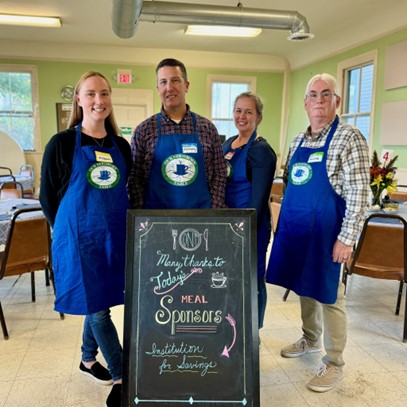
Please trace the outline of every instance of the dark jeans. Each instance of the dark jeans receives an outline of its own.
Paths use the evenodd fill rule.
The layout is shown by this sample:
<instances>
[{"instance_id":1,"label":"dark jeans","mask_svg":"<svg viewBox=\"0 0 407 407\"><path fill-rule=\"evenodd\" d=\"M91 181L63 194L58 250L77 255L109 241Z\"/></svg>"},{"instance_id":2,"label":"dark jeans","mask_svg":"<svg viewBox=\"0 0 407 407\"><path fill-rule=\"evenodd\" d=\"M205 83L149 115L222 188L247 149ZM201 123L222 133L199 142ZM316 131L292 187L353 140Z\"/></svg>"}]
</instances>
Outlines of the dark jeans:
<instances>
[{"instance_id":1,"label":"dark jeans","mask_svg":"<svg viewBox=\"0 0 407 407\"><path fill-rule=\"evenodd\" d=\"M82 360L85 362L95 361L99 347L106 361L113 380L116 381L122 378L122 348L118 336L117 331L111 319L110 312L110 308L102 311L92 314L86 316L84 322L82 352Z\"/></svg>"},{"instance_id":2,"label":"dark jeans","mask_svg":"<svg viewBox=\"0 0 407 407\"><path fill-rule=\"evenodd\" d=\"M266 285L264 277L258 279L258 323L259 329L263 327L263 324L265 312L267 301L267 292Z\"/></svg>"}]
</instances>

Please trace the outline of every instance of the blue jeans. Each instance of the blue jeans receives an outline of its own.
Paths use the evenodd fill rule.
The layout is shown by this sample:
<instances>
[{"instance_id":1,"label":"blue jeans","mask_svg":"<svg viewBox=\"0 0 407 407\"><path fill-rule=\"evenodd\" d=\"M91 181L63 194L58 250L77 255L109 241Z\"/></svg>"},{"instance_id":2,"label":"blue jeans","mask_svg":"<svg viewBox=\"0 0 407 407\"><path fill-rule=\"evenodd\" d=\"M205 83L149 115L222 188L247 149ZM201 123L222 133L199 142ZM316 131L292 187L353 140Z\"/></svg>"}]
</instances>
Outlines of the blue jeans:
<instances>
[{"instance_id":1,"label":"blue jeans","mask_svg":"<svg viewBox=\"0 0 407 407\"><path fill-rule=\"evenodd\" d=\"M263 327L263 323L264 319L266 306L267 302L267 291L266 286L265 279L264 277L262 278L258 278L258 325L259 329Z\"/></svg>"},{"instance_id":2,"label":"blue jeans","mask_svg":"<svg viewBox=\"0 0 407 407\"><path fill-rule=\"evenodd\" d=\"M122 349L118 336L117 331L111 319L110 312L110 308L96 313L88 315L85 317L81 350L82 352L82 360L85 362L95 361L99 347L107 363L108 368L113 380L116 381L122 378L122 366L123 362Z\"/></svg>"}]
</instances>

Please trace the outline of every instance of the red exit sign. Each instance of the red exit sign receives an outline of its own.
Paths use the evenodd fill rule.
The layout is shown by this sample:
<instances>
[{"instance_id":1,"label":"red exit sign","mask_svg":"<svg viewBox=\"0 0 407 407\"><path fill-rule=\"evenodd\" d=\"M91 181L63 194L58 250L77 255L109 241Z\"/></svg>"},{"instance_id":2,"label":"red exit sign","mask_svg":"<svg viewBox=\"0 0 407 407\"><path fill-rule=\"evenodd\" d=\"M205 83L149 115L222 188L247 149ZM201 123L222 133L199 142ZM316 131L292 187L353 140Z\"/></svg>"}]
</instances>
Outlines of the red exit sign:
<instances>
[{"instance_id":1,"label":"red exit sign","mask_svg":"<svg viewBox=\"0 0 407 407\"><path fill-rule=\"evenodd\" d=\"M118 70L117 73L117 82L120 84L131 84L132 82L132 75L131 71Z\"/></svg>"}]
</instances>

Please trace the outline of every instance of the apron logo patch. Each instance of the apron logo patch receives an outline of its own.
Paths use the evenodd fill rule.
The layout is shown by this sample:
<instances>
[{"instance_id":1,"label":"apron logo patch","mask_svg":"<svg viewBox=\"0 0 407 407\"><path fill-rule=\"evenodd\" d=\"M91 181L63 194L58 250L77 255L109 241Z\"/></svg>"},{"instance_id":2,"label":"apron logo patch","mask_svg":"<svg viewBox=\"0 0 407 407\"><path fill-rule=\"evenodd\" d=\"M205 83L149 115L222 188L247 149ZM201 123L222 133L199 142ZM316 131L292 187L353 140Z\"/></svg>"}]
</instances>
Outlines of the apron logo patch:
<instances>
[{"instance_id":1,"label":"apron logo patch","mask_svg":"<svg viewBox=\"0 0 407 407\"><path fill-rule=\"evenodd\" d=\"M227 173L227 178L230 179L232 177L233 173L233 167L229 161L226 161Z\"/></svg>"},{"instance_id":2,"label":"apron logo patch","mask_svg":"<svg viewBox=\"0 0 407 407\"><path fill-rule=\"evenodd\" d=\"M308 163L311 163L322 162L324 154L324 152L320 151L322 152L317 152L310 155L308 161Z\"/></svg>"},{"instance_id":3,"label":"apron logo patch","mask_svg":"<svg viewBox=\"0 0 407 407\"><path fill-rule=\"evenodd\" d=\"M303 185L307 183L312 177L312 167L307 163L295 163L292 168L290 174L290 180L292 184L297 185Z\"/></svg>"},{"instance_id":4,"label":"apron logo patch","mask_svg":"<svg viewBox=\"0 0 407 407\"><path fill-rule=\"evenodd\" d=\"M191 157L187 155L181 154L177 154L168 157L163 163L161 169L162 174L165 180L170 184L174 186L186 186L192 184L195 180L198 174L198 166L196 160Z\"/></svg>"},{"instance_id":5,"label":"apron logo patch","mask_svg":"<svg viewBox=\"0 0 407 407\"><path fill-rule=\"evenodd\" d=\"M90 184L94 187L98 189L109 189L115 187L118 183L120 179L120 173L118 169L115 165L107 163L101 163L99 162L94 164L88 169L87 174L87 179Z\"/></svg>"}]
</instances>

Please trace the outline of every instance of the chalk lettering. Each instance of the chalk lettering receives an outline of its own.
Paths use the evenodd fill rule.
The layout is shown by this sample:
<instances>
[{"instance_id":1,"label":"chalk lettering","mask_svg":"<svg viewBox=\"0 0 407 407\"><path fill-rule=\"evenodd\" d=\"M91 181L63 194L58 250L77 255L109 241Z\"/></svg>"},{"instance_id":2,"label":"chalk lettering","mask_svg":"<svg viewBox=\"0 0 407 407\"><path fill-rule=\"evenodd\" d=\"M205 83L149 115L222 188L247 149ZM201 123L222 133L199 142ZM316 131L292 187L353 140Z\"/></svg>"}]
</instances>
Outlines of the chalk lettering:
<instances>
[{"instance_id":1,"label":"chalk lettering","mask_svg":"<svg viewBox=\"0 0 407 407\"><path fill-rule=\"evenodd\" d=\"M205 296L203 295L182 295L181 298L181 303L203 303L207 304L208 302L205 298Z\"/></svg>"},{"instance_id":2,"label":"chalk lettering","mask_svg":"<svg viewBox=\"0 0 407 407\"><path fill-rule=\"evenodd\" d=\"M222 321L222 310L170 310L166 305L173 303L173 297L169 295L165 295L160 301L160 305L162 309L158 310L155 315L155 319L157 323L162 325L169 324L171 325L171 334L175 335L175 328L178 323L183 324L199 323L218 324Z\"/></svg>"},{"instance_id":3,"label":"chalk lettering","mask_svg":"<svg viewBox=\"0 0 407 407\"><path fill-rule=\"evenodd\" d=\"M208 370L216 368L217 364L217 363L213 361L207 362L202 362L198 361L192 362L187 362L186 357L184 354L182 364L177 365L178 370L190 370L192 371L197 370L201 370L201 377L205 376L208 371Z\"/></svg>"},{"instance_id":4,"label":"chalk lettering","mask_svg":"<svg viewBox=\"0 0 407 407\"><path fill-rule=\"evenodd\" d=\"M206 257L202 260L197 259L196 260L195 255L187 255L183 257L183 263L184 267L191 267L212 268L216 268L221 267L227 262L221 257L216 257L211 260Z\"/></svg>"},{"instance_id":5,"label":"chalk lettering","mask_svg":"<svg viewBox=\"0 0 407 407\"><path fill-rule=\"evenodd\" d=\"M170 255L162 252L161 250L158 250L157 253L159 256L158 263L157 261L157 266L162 265L169 268L175 268L175 271L179 271L181 269L182 265L183 264L179 261L171 261L170 259Z\"/></svg>"},{"instance_id":6,"label":"chalk lettering","mask_svg":"<svg viewBox=\"0 0 407 407\"><path fill-rule=\"evenodd\" d=\"M171 371L171 365L167 363L167 359L164 359L159 367L159 374L165 373L165 371Z\"/></svg>"},{"instance_id":7,"label":"chalk lettering","mask_svg":"<svg viewBox=\"0 0 407 407\"><path fill-rule=\"evenodd\" d=\"M159 357L162 356L172 356L182 354L188 355L193 354L195 356L204 352L204 348L196 345L191 345L185 344L182 341L181 344L171 343L173 344L167 343L162 348L158 347L154 341L151 345L151 350L145 352L146 355Z\"/></svg>"},{"instance_id":8,"label":"chalk lettering","mask_svg":"<svg viewBox=\"0 0 407 407\"><path fill-rule=\"evenodd\" d=\"M181 271L178 275L173 275L169 270L164 278L162 271L159 275L153 276L149 280L153 282L155 281L159 290L163 289L167 287L171 287L179 282L180 285L183 285L184 280L188 277L188 275Z\"/></svg>"}]
</instances>

